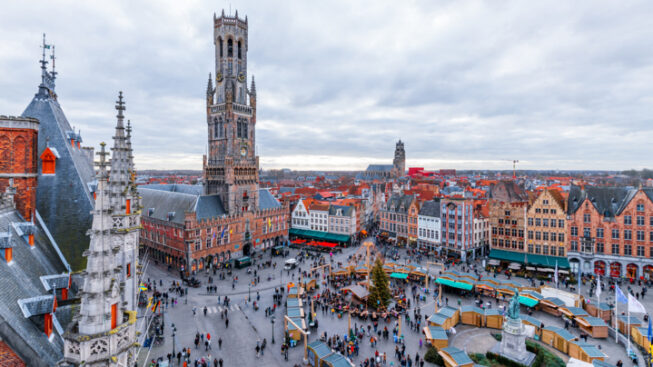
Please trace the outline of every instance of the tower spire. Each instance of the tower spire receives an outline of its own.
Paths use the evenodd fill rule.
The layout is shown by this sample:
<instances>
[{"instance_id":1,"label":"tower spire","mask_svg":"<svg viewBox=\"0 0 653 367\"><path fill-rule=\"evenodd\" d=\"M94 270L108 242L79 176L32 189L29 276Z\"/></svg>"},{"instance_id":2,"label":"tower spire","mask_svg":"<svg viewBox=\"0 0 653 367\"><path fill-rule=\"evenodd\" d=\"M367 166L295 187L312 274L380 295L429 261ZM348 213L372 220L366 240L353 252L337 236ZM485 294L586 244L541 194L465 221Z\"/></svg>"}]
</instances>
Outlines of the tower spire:
<instances>
[{"instance_id":1,"label":"tower spire","mask_svg":"<svg viewBox=\"0 0 653 367\"><path fill-rule=\"evenodd\" d=\"M253 74L252 76L252 80L250 90L250 94L255 96L256 94L255 76Z\"/></svg>"}]
</instances>

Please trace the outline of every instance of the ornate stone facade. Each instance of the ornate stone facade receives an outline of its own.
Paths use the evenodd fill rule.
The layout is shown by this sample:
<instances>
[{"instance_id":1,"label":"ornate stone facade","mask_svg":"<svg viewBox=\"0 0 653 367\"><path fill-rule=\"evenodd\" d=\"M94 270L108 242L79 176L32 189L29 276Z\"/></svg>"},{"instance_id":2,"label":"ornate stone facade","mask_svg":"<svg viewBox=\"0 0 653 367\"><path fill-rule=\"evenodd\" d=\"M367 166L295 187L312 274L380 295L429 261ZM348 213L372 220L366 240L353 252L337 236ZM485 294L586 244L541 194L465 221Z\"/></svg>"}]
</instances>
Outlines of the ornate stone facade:
<instances>
[{"instance_id":1,"label":"ornate stone facade","mask_svg":"<svg viewBox=\"0 0 653 367\"><path fill-rule=\"evenodd\" d=\"M87 258L87 267L83 274L80 311L65 334L64 361L74 365L103 366L130 366L135 362L136 322L137 268L137 253L140 228L140 204L134 180L129 124L125 133L123 110L125 109L121 91L116 107L118 111L110 174L107 170L108 165L104 142L101 147L97 187L92 225L90 232L90 247L84 254Z\"/></svg>"}]
</instances>

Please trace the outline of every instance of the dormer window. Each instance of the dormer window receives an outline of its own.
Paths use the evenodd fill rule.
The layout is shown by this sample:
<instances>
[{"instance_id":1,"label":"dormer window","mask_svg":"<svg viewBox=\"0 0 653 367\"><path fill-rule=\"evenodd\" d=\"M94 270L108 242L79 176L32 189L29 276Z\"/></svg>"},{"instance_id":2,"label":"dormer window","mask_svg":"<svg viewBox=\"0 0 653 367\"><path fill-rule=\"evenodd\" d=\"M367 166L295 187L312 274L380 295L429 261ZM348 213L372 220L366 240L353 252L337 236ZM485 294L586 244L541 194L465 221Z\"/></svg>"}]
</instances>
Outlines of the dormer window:
<instances>
[{"instance_id":1,"label":"dormer window","mask_svg":"<svg viewBox=\"0 0 653 367\"><path fill-rule=\"evenodd\" d=\"M44 175L51 174L55 174L56 170L56 160L60 157L56 149L51 147L46 147L40 157L41 161L41 173Z\"/></svg>"}]
</instances>

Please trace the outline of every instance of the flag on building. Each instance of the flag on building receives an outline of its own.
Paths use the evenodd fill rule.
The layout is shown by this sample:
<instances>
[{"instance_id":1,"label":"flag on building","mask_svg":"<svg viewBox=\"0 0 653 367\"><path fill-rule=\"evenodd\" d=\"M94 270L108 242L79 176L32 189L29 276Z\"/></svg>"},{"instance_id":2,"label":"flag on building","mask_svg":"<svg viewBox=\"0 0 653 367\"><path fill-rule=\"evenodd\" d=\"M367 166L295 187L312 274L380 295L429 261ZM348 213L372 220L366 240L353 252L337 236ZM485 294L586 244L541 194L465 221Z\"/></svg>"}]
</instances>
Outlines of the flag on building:
<instances>
[{"instance_id":1,"label":"flag on building","mask_svg":"<svg viewBox=\"0 0 653 367\"><path fill-rule=\"evenodd\" d=\"M225 226L222 231L221 234L221 239L223 238L226 230L226 226Z\"/></svg>"},{"instance_id":2,"label":"flag on building","mask_svg":"<svg viewBox=\"0 0 653 367\"><path fill-rule=\"evenodd\" d=\"M557 259L555 265L554 277L554 281L557 286L558 283L558 264Z\"/></svg>"},{"instance_id":3,"label":"flag on building","mask_svg":"<svg viewBox=\"0 0 653 367\"><path fill-rule=\"evenodd\" d=\"M628 295L628 310L629 312L640 313L647 313L646 310L642 304L630 293Z\"/></svg>"},{"instance_id":4,"label":"flag on building","mask_svg":"<svg viewBox=\"0 0 653 367\"><path fill-rule=\"evenodd\" d=\"M621 290L619 286L616 286L616 290L615 288L616 294L616 300L621 303L628 303L628 299Z\"/></svg>"},{"instance_id":5,"label":"flag on building","mask_svg":"<svg viewBox=\"0 0 653 367\"><path fill-rule=\"evenodd\" d=\"M648 331L647 333L649 342L651 345L651 346L653 352L653 331L651 318L649 317L648 327ZM653 356L653 353L651 353L652 354Z\"/></svg>"}]
</instances>

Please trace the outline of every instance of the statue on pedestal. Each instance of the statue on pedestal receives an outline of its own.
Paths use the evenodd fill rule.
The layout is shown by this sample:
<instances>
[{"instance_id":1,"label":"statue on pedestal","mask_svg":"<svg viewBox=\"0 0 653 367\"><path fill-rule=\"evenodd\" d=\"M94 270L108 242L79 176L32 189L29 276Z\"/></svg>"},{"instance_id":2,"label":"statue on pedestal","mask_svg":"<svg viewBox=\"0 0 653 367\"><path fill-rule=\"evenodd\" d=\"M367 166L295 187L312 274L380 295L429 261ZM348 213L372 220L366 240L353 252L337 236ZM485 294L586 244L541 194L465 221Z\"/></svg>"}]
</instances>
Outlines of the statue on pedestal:
<instances>
[{"instance_id":1,"label":"statue on pedestal","mask_svg":"<svg viewBox=\"0 0 653 367\"><path fill-rule=\"evenodd\" d=\"M507 313L508 317L515 320L520 319L520 310L519 295L519 291L517 290L515 294L511 300L508 307Z\"/></svg>"}]
</instances>

